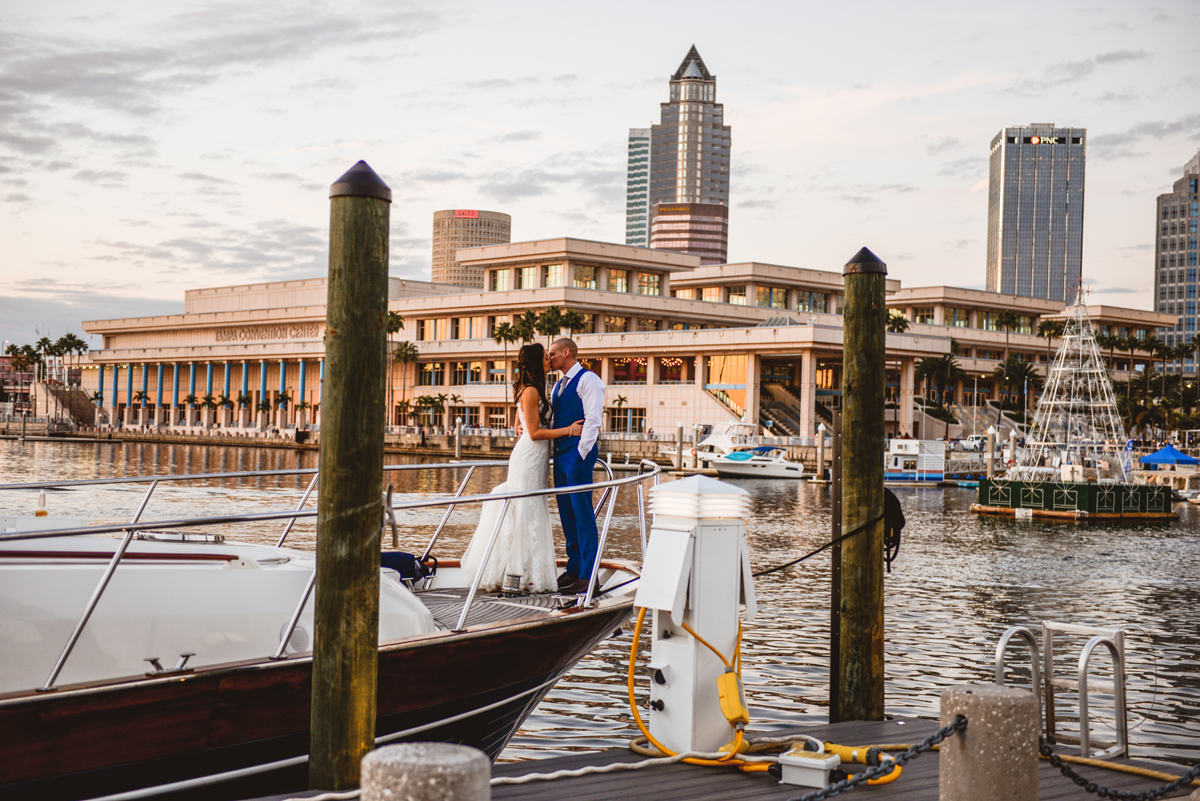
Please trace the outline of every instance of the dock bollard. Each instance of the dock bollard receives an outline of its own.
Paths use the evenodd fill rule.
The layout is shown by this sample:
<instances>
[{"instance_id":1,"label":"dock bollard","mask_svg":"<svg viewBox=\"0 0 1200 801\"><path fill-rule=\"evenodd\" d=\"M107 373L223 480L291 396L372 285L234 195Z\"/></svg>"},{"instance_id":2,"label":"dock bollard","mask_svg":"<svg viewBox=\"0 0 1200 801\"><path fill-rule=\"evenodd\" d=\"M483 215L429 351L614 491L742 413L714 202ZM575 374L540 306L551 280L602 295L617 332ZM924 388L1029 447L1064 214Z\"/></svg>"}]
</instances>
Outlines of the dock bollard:
<instances>
[{"instance_id":1,"label":"dock bollard","mask_svg":"<svg viewBox=\"0 0 1200 801\"><path fill-rule=\"evenodd\" d=\"M1039 709L1036 696L1028 690L988 684L948 688L941 694L941 725L948 725L960 713L968 719L967 729L941 743L939 759L939 798L943 801L1002 801L1035 801L1039 798L1038 764Z\"/></svg>"},{"instance_id":2,"label":"dock bollard","mask_svg":"<svg viewBox=\"0 0 1200 801\"><path fill-rule=\"evenodd\" d=\"M483 752L468 746L439 743L410 743L382 747L367 754L361 761L361 801L490 801L490 762Z\"/></svg>"}]
</instances>

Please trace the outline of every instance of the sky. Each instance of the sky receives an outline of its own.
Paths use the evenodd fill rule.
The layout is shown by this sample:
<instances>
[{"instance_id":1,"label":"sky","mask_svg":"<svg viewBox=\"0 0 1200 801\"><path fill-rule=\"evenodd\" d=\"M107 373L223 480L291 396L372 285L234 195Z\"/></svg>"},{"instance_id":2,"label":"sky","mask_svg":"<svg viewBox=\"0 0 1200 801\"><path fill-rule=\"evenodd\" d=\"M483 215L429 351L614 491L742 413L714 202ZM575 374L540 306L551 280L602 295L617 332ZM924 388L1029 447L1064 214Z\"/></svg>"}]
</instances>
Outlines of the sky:
<instances>
[{"instance_id":1,"label":"sky","mask_svg":"<svg viewBox=\"0 0 1200 801\"><path fill-rule=\"evenodd\" d=\"M23 344L43 335L82 334L82 321L181 312L185 289L319 276L327 271L329 184L362 158L391 186L391 275L428 280L433 211L452 208L490 209L511 214L513 241L563 236L623 242L627 129L656 123L670 77L693 43L714 75L732 137L729 258L836 271L864 245L871 248L905 286L985 287L988 144L1003 127L1041 122L1088 128L1083 270L1097 303L1151 309L1155 203L1200 148L1200 15L1196 0L1103 3L823 2L557 3L13 1L0 12L0 337Z\"/></svg>"}]
</instances>

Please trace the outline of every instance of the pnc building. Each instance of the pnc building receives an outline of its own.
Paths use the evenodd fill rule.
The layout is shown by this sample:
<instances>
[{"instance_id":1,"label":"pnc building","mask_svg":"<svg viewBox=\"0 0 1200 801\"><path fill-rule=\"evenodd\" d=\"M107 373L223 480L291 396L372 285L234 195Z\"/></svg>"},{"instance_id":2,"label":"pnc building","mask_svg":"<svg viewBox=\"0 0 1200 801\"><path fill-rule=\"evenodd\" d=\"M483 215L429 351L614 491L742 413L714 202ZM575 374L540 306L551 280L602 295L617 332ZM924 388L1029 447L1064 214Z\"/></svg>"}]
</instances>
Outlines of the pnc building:
<instances>
[{"instance_id":1,"label":"pnc building","mask_svg":"<svg viewBox=\"0 0 1200 801\"><path fill-rule=\"evenodd\" d=\"M456 251L460 249L497 244L508 244L511 240L511 216L504 213L471 209L454 209L433 212L433 225L431 278L434 283L450 284L462 286L483 287L483 272L464 266L456 260Z\"/></svg>"},{"instance_id":2,"label":"pnc building","mask_svg":"<svg viewBox=\"0 0 1200 801\"><path fill-rule=\"evenodd\" d=\"M986 284L988 291L1071 303L1081 278L1082 258L1086 129L1056 127L1054 123L1033 123L1028 126L1003 129L992 139L990 153Z\"/></svg>"}]
</instances>

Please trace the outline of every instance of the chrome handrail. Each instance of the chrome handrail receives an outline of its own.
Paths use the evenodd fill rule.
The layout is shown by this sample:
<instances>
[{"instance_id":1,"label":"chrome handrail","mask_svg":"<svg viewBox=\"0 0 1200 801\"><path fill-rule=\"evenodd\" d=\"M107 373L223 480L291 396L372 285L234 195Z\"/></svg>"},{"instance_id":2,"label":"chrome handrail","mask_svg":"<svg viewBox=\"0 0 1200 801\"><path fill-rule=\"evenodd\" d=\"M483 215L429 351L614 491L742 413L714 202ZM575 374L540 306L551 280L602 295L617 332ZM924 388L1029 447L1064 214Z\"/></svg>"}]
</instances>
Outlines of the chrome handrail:
<instances>
[{"instance_id":1,"label":"chrome handrail","mask_svg":"<svg viewBox=\"0 0 1200 801\"><path fill-rule=\"evenodd\" d=\"M459 619L454 629L455 632L464 630L466 620L492 551L512 499L505 499L484 553L469 590Z\"/></svg>"},{"instance_id":2,"label":"chrome handrail","mask_svg":"<svg viewBox=\"0 0 1200 801\"><path fill-rule=\"evenodd\" d=\"M319 474L314 473L313 477L296 508L298 510L303 508L318 482ZM295 518L290 518L287 523L279 539L276 544L276 547L282 547L295 522Z\"/></svg>"},{"instance_id":3,"label":"chrome handrail","mask_svg":"<svg viewBox=\"0 0 1200 801\"><path fill-rule=\"evenodd\" d=\"M151 484L131 523L29 531L0 534L0 542L34 539L46 539L84 534L122 533L124 538L101 578L81 618L41 691L50 691L133 538L137 532L152 529L175 529L206 525L282 520L315 517L318 509L301 509L317 480L315 476L296 510L155 521L140 523L140 519L158 483L168 481L316 474L316 468L303 469L120 478L0 485L0 490L36 489L53 487L147 482ZM504 504L482 563L473 580L456 631L462 630L494 543L511 500L522 498L545 497L603 490L596 512L609 501L593 567L593 578L597 576L620 486L631 483L639 484L648 477L657 482L662 468L644 459L636 475L615 479L609 465L601 462L609 478L589 485L466 496L460 495L475 468L503 466L503 461L440 464L386 465L385 470L435 469L465 467L471 468L458 493L451 497L406 502L390 505L393 511L450 506L439 526L444 526L449 511L459 505L503 499ZM271 659L286 659L286 648L315 584L316 566L281 638L278 648ZM593 580L581 606L585 608L592 606L595 584ZM639 512L644 542L644 512L639 502ZM651 465L653 471L646 475L643 468Z\"/></svg>"},{"instance_id":4,"label":"chrome handrail","mask_svg":"<svg viewBox=\"0 0 1200 801\"><path fill-rule=\"evenodd\" d=\"M431 539L420 560L422 562L426 561L429 557L435 544L443 530L445 525L454 509L457 504L451 503L447 508L440 521ZM454 497L457 498L461 497L477 466L472 465L460 485Z\"/></svg>"}]
</instances>

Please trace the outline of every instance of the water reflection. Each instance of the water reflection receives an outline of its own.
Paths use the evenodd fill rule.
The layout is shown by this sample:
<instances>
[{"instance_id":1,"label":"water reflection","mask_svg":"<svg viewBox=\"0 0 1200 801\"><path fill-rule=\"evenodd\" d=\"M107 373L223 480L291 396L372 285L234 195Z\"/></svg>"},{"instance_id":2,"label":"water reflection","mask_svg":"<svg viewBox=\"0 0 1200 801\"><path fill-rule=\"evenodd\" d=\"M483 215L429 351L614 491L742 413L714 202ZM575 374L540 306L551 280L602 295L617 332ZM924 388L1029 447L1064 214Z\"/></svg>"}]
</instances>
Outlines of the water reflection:
<instances>
[{"instance_id":1,"label":"water reflection","mask_svg":"<svg viewBox=\"0 0 1200 801\"><path fill-rule=\"evenodd\" d=\"M970 517L973 490L897 489L907 517L903 548L886 582L886 713L936 718L939 691L960 682L991 681L995 642L1007 627L1020 624L1037 631L1042 619L1131 627L1127 642L1132 744L1136 754L1183 760L1200 759L1200 654L1200 545L1195 535L1200 507L1180 504L1181 520L1170 524L1067 524ZM745 680L756 731L785 723L818 723L827 720L829 556L825 552L796 567L758 579L760 614L745 634ZM317 456L312 451L138 443L0 443L0 482L109 477L135 474L311 468ZM553 689L506 751L503 758L528 758L623 745L635 732L624 695L629 633L604 642ZM829 536L829 490L799 481L742 481L753 501L747 531L756 570L784 563L825 543ZM160 486L144 519L164 519L210 513L291 508L301 500L308 476L225 480ZM146 489L127 485L102 491L85 488L50 493L50 515L113 523L131 518ZM626 489L618 497L608 551L613 557L640 558L636 496ZM452 495L466 471L392 473L397 499ZM443 511L434 509L399 514L401 548L421 551ZM471 536L478 507L459 510L451 518L435 553L458 556ZM32 514L36 493L0 493L0 514ZM225 533L253 541L274 542L284 524L264 523ZM288 539L294 547L313 548L315 522L299 521ZM479 492L503 480L502 468L477 470L468 492ZM1112 708L1093 700L1093 737L1104 739ZM1029 682L1028 655L1011 650L1012 681ZM1058 654L1072 672L1083 641L1073 641ZM1074 728L1066 702L1059 708L1063 729ZM1097 675L1107 671L1107 657L1099 657ZM389 464L417 461L389 455Z\"/></svg>"}]
</instances>

